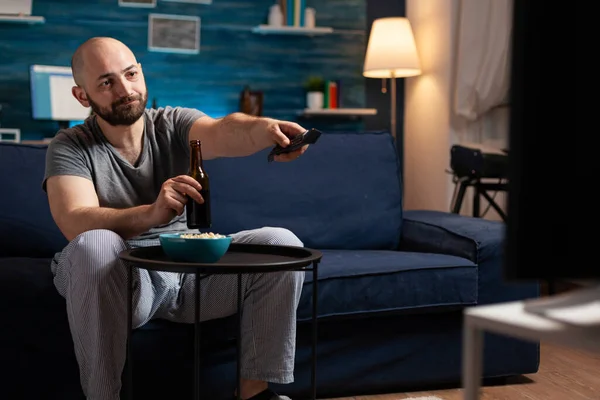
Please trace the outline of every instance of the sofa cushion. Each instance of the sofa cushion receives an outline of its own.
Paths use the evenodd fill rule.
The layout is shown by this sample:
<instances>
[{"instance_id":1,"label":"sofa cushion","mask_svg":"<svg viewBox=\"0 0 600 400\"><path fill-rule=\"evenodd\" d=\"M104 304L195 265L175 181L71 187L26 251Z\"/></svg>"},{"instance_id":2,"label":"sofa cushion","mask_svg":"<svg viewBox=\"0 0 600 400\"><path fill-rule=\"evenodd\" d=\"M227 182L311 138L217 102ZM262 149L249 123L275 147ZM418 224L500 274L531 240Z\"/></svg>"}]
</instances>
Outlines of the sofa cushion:
<instances>
[{"instance_id":1,"label":"sofa cushion","mask_svg":"<svg viewBox=\"0 0 600 400\"><path fill-rule=\"evenodd\" d=\"M37 257L51 257L68 243L53 221L49 208L47 197L41 186L44 174L46 146L35 146L6 143L0 143L0 187L4 189L0 199L0 257L16 256Z\"/></svg>"},{"instance_id":2,"label":"sofa cushion","mask_svg":"<svg viewBox=\"0 0 600 400\"><path fill-rule=\"evenodd\" d=\"M381 312L434 309L439 310L475 304L477 297L477 267L470 261L459 257L437 254L368 250L359 251L347 250L323 250L323 258L318 267L318 287L319 317L354 316ZM32 333L30 338L21 338L36 347L50 344L40 340L38 333L45 332L44 339L53 340L51 331L58 330L62 334L67 333L68 327L58 321L66 321L64 301L55 289L50 268L50 259L34 258L0 258L0 281L5 297L12 302L0 302L0 310L5 320L20 327L19 331ZM311 318L312 302L312 272L308 271L298 310L298 318L305 321ZM0 341L8 339L16 330L3 330ZM153 329L152 324L144 329Z\"/></svg>"},{"instance_id":3,"label":"sofa cushion","mask_svg":"<svg viewBox=\"0 0 600 400\"><path fill-rule=\"evenodd\" d=\"M444 310L477 304L477 267L472 261L459 257L440 254L369 250L358 251L350 250L323 250L323 257L318 267L318 317L355 316L374 313L409 311ZM305 285L298 309L298 319L309 320L312 314L312 272L308 271L306 275Z\"/></svg>"},{"instance_id":4,"label":"sofa cushion","mask_svg":"<svg viewBox=\"0 0 600 400\"><path fill-rule=\"evenodd\" d=\"M268 149L249 157L209 160L204 163L210 176L213 208L213 231L228 233L265 226L280 226L288 228L298 235L306 246L317 248L348 249L395 249L398 245L401 231L402 211L399 171L400 165L393 140L388 133L366 132L362 133L325 133L309 151L293 163L267 163ZM46 195L41 188L45 164L46 146L19 145L10 143L0 143L0 187L11 188L0 200L0 256L20 256L49 257L64 247L67 242L52 219Z\"/></svg>"},{"instance_id":5,"label":"sofa cushion","mask_svg":"<svg viewBox=\"0 0 600 400\"><path fill-rule=\"evenodd\" d=\"M268 149L252 156L234 159L218 159L205 161L205 167L210 178L213 213L212 231L226 234L266 226L278 226L287 228L294 232L307 247L334 249L395 249L399 241L402 216L401 192L399 174L400 166L393 140L388 133L324 133L316 143L300 158L291 163L267 162Z\"/></svg>"}]
</instances>

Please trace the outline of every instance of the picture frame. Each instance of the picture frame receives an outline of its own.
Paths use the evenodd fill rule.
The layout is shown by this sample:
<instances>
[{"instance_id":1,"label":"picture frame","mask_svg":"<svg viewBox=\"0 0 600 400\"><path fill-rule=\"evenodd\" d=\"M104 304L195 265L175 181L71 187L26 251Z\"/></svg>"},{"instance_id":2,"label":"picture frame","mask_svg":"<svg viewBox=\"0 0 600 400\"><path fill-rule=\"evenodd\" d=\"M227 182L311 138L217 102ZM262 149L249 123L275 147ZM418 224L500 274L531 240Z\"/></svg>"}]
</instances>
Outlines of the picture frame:
<instances>
[{"instance_id":1,"label":"picture frame","mask_svg":"<svg viewBox=\"0 0 600 400\"><path fill-rule=\"evenodd\" d=\"M148 17L148 50L155 52L162 52L188 54L199 54L200 50L200 39L201 19L197 16L166 14L150 13Z\"/></svg>"},{"instance_id":2,"label":"picture frame","mask_svg":"<svg viewBox=\"0 0 600 400\"><path fill-rule=\"evenodd\" d=\"M21 136L20 129L16 129L0 128L0 142L10 142L19 143L21 140Z\"/></svg>"},{"instance_id":3,"label":"picture frame","mask_svg":"<svg viewBox=\"0 0 600 400\"><path fill-rule=\"evenodd\" d=\"M125 7L146 8L155 8L157 4L157 0L118 0L118 5L121 7Z\"/></svg>"}]
</instances>

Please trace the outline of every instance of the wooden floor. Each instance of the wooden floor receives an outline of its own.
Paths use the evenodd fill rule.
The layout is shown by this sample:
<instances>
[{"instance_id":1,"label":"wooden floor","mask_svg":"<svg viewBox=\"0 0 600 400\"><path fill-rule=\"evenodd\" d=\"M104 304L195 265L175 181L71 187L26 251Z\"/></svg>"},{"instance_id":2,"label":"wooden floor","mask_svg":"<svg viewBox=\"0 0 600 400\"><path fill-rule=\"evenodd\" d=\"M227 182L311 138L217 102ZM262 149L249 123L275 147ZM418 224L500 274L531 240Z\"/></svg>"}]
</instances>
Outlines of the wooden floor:
<instances>
[{"instance_id":1,"label":"wooden floor","mask_svg":"<svg viewBox=\"0 0 600 400\"><path fill-rule=\"evenodd\" d=\"M559 346L542 343L540 368L538 373L516 378L505 385L489 387L484 387L481 392L480 400L600 400L600 354L594 354ZM393 394L347 397L335 400L402 400L410 397L431 396L436 396L444 400L463 400L463 389L451 389L423 392L408 392Z\"/></svg>"}]
</instances>

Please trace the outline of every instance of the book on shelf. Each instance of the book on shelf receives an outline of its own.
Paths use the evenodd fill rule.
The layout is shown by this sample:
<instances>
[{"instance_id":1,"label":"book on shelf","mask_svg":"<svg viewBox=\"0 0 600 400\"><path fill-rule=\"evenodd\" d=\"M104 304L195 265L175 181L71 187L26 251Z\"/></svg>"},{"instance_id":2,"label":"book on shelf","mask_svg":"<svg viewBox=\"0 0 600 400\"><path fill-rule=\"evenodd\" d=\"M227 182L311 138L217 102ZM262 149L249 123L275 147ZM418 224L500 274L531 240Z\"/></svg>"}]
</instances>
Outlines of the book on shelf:
<instances>
[{"instance_id":1,"label":"book on shelf","mask_svg":"<svg viewBox=\"0 0 600 400\"><path fill-rule=\"evenodd\" d=\"M283 26L305 27L305 20L306 0L278 0L283 16Z\"/></svg>"},{"instance_id":2,"label":"book on shelf","mask_svg":"<svg viewBox=\"0 0 600 400\"><path fill-rule=\"evenodd\" d=\"M326 80L324 85L323 108L328 109L336 109L341 107L341 84L340 80Z\"/></svg>"}]
</instances>

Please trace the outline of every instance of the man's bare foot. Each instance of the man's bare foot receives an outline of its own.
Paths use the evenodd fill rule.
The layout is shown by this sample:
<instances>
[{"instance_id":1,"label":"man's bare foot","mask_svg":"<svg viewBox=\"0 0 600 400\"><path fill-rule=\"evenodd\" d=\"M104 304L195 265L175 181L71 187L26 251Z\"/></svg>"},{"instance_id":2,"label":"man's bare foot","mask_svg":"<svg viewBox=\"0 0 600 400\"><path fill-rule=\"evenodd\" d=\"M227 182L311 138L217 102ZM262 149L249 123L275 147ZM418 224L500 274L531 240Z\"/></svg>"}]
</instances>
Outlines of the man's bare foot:
<instances>
[{"instance_id":1,"label":"man's bare foot","mask_svg":"<svg viewBox=\"0 0 600 400\"><path fill-rule=\"evenodd\" d=\"M241 398L245 400L250 398L260 393L268 388L268 383L264 381L249 380L243 379L241 381Z\"/></svg>"}]
</instances>

